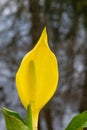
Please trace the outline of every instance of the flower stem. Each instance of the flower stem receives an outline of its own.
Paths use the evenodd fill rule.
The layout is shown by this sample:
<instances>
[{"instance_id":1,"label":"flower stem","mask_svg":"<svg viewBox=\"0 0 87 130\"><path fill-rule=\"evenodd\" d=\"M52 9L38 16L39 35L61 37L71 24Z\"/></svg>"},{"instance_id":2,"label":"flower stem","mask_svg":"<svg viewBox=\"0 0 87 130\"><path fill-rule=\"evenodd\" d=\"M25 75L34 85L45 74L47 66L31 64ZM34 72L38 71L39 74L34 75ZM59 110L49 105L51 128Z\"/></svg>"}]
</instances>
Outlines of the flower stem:
<instances>
[{"instance_id":1,"label":"flower stem","mask_svg":"<svg viewBox=\"0 0 87 130\"><path fill-rule=\"evenodd\" d=\"M38 120L39 112L32 112L32 118L33 130L38 130Z\"/></svg>"}]
</instances>

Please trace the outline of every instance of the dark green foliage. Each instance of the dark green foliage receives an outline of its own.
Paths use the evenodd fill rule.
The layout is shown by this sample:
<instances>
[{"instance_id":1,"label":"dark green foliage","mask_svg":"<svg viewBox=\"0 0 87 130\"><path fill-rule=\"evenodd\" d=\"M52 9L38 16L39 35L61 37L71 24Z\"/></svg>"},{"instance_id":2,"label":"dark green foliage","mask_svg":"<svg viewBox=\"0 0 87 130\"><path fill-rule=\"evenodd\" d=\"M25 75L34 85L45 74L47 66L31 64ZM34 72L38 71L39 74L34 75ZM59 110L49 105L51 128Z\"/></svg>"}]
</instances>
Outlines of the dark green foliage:
<instances>
[{"instance_id":1,"label":"dark green foliage","mask_svg":"<svg viewBox=\"0 0 87 130\"><path fill-rule=\"evenodd\" d=\"M77 115L73 118L69 124L65 129L66 130L83 130L83 128L87 128L87 111L86 111L82 113Z\"/></svg>"},{"instance_id":2,"label":"dark green foliage","mask_svg":"<svg viewBox=\"0 0 87 130\"><path fill-rule=\"evenodd\" d=\"M27 119L25 123L23 120L17 112L12 111L5 108L2 109L2 110L4 114L6 125L7 130L33 130L32 127L32 117L31 108L29 104L27 111Z\"/></svg>"}]
</instances>

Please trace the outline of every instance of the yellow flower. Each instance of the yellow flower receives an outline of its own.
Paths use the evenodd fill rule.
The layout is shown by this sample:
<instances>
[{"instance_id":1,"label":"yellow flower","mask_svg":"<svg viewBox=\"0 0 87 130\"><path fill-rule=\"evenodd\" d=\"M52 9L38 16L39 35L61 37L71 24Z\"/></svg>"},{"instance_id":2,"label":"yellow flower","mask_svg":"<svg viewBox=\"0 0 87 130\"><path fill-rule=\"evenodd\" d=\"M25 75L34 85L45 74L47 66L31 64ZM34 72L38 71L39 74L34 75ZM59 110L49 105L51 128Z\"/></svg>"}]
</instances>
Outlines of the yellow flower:
<instances>
[{"instance_id":1,"label":"yellow flower","mask_svg":"<svg viewBox=\"0 0 87 130\"><path fill-rule=\"evenodd\" d=\"M48 45L48 42L46 28L44 28L44 29L37 44L36 45L29 53L27 53L23 59L18 71L16 75L16 83L18 94L21 100L21 101L26 109L29 104L31 104L32 113L33 123L33 130L35 130L35 127L37 127L38 116L39 112L41 109L49 100L53 95L56 89L59 77L58 74L58 66L57 61L55 56L50 49Z\"/></svg>"}]
</instances>

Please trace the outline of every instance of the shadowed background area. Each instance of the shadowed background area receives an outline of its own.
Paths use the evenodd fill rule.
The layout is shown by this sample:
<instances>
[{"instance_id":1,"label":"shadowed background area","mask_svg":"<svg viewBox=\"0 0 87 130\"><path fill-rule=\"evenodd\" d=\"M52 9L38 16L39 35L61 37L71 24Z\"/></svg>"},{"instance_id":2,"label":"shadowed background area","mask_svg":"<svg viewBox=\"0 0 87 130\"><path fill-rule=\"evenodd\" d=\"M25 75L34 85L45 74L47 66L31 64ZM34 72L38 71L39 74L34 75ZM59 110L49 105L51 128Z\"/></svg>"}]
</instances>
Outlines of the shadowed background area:
<instances>
[{"instance_id":1,"label":"shadowed background area","mask_svg":"<svg viewBox=\"0 0 87 130\"><path fill-rule=\"evenodd\" d=\"M4 106L8 108L16 111L20 113L24 119L26 113L18 97L15 85L15 75L17 70L24 55L33 48L35 44L36 44L44 26L48 27L47 28L49 39L49 43L50 47L57 57L58 58L60 75L59 86L53 98L44 108L40 113L39 130L63 130L74 115L87 109L87 0L30 0L0 0L0 129L5 130L5 124L3 115L1 109Z\"/></svg>"}]
</instances>

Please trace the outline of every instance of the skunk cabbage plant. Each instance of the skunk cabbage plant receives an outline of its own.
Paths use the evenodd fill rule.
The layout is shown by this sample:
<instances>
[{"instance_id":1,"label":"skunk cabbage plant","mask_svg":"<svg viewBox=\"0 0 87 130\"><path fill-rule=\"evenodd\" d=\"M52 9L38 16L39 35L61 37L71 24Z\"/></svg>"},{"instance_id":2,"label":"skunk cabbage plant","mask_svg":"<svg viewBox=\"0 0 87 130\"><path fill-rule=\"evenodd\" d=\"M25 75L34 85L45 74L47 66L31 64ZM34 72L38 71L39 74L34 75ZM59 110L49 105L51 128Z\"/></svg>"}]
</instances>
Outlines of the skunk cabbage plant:
<instances>
[{"instance_id":1,"label":"skunk cabbage plant","mask_svg":"<svg viewBox=\"0 0 87 130\"><path fill-rule=\"evenodd\" d=\"M33 130L34 130L37 128L38 120L38 116L41 109L50 99L53 95L56 89L58 82L59 77L58 74L58 67L57 60L55 56L51 50L50 49L48 45L47 32L45 27L41 35L39 40L34 48L29 52L25 55L21 63L17 73L16 76L16 83L18 94L22 103L27 110L28 105L30 104L31 106L32 116Z\"/></svg>"}]
</instances>

